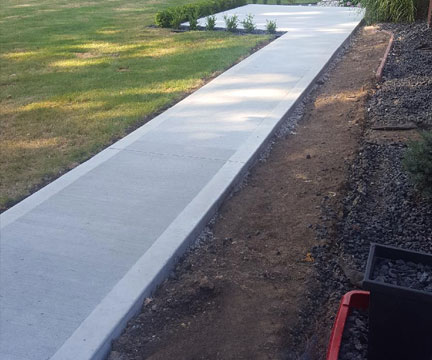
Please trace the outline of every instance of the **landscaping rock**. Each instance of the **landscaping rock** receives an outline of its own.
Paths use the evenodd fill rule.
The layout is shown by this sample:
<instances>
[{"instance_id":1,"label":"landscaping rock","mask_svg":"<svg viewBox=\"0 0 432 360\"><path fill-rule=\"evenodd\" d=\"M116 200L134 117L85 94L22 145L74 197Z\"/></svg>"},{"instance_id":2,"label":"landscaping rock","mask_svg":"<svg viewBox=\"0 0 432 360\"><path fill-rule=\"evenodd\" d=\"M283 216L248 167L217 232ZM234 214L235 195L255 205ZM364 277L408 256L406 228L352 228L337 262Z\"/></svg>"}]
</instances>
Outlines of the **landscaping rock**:
<instances>
[{"instance_id":1,"label":"landscaping rock","mask_svg":"<svg viewBox=\"0 0 432 360\"><path fill-rule=\"evenodd\" d=\"M393 32L395 39L384 69L383 77L384 81L379 87L369 103L370 117L372 123L376 125L414 123L420 127L426 129L432 129L432 28L427 28L424 21L409 25L385 25L385 28Z\"/></svg>"},{"instance_id":2,"label":"landscaping rock","mask_svg":"<svg viewBox=\"0 0 432 360\"><path fill-rule=\"evenodd\" d=\"M383 282L394 285L401 286L417 290L432 292L432 267L424 264L401 260L393 260L382 258L378 258L372 276L372 280Z\"/></svg>"},{"instance_id":3,"label":"landscaping rock","mask_svg":"<svg viewBox=\"0 0 432 360\"><path fill-rule=\"evenodd\" d=\"M341 346L339 353L339 360L367 360L368 336L368 312L356 309L353 309L347 319L343 334Z\"/></svg>"}]
</instances>

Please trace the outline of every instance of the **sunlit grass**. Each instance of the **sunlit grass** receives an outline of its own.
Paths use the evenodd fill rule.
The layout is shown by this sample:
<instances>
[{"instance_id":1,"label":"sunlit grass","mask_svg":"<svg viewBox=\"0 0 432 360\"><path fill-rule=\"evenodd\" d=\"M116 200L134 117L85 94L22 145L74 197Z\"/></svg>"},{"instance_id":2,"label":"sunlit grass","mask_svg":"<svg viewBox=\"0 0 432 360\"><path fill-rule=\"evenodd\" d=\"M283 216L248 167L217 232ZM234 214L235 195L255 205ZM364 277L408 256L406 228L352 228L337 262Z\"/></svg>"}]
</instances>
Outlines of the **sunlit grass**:
<instances>
[{"instance_id":1,"label":"sunlit grass","mask_svg":"<svg viewBox=\"0 0 432 360\"><path fill-rule=\"evenodd\" d=\"M30 193L36 188L86 159L150 118L153 113L181 98L186 93L203 84L203 80L227 68L267 37L254 35L238 36L221 32L205 32L173 33L166 29L149 28L157 10L175 4L190 2L194 0L98 0L94 1L46 0L0 0L0 137L0 208L4 209Z\"/></svg>"}]
</instances>

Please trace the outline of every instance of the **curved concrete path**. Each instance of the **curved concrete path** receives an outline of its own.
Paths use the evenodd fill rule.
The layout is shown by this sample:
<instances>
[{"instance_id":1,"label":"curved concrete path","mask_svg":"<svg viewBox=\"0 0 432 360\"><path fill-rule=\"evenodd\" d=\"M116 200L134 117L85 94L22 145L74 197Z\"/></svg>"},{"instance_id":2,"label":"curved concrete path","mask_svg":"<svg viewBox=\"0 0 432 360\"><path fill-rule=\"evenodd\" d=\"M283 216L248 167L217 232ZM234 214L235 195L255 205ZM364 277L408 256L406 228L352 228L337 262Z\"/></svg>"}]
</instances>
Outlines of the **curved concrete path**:
<instances>
[{"instance_id":1,"label":"curved concrete path","mask_svg":"<svg viewBox=\"0 0 432 360\"><path fill-rule=\"evenodd\" d=\"M108 351L112 337L118 335L129 317L138 310L143 299L164 276L175 256L181 253L214 213L218 205L274 130L281 119L307 89L336 51L360 22L362 15L358 10L338 8L249 5L232 11L240 15L253 12L260 28L264 28L266 19L276 19L279 30L288 30L286 34L221 75L153 120L15 206L1 215L0 292L0 358L4 360L54 359L80 359L101 358Z\"/></svg>"}]
</instances>

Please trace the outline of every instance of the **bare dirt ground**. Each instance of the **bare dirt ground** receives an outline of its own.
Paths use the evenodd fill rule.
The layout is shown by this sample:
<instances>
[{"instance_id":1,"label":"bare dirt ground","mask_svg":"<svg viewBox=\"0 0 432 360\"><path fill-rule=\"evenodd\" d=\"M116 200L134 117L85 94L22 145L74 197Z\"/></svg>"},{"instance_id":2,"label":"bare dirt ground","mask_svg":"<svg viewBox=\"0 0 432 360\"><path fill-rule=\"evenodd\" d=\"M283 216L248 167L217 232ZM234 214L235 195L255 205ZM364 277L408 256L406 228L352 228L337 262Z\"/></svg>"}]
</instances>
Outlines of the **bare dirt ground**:
<instances>
[{"instance_id":1,"label":"bare dirt ground","mask_svg":"<svg viewBox=\"0 0 432 360\"><path fill-rule=\"evenodd\" d=\"M259 163L252 169L245 186L224 203L205 240L186 254L168 280L163 283L151 299L147 299L139 316L130 322L123 334L113 345L109 360L146 359L296 359L305 347L305 336L297 325L307 286L306 282L313 272L314 259L309 252L317 243L316 231L322 221L321 206L323 199L338 199L343 191L347 170L356 154L363 131L367 98L375 83L374 75L387 44L388 36L371 27L359 29L351 47L342 59L331 71L328 78L312 94L295 132L277 139L267 160ZM323 339L328 331L323 331Z\"/></svg>"}]
</instances>

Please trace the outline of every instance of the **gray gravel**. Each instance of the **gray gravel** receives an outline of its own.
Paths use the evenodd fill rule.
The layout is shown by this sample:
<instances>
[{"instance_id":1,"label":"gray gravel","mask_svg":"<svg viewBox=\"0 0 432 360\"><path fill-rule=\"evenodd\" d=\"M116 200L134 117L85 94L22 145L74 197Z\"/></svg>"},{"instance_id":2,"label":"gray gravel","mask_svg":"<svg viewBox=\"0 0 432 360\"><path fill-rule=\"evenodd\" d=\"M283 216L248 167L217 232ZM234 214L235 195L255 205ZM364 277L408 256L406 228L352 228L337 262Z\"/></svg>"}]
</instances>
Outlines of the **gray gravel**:
<instances>
[{"instance_id":1,"label":"gray gravel","mask_svg":"<svg viewBox=\"0 0 432 360\"><path fill-rule=\"evenodd\" d=\"M392 260L384 258L378 258L373 269L372 279L376 281L409 288L423 291L432 292L432 267L424 264L401 260L402 259Z\"/></svg>"},{"instance_id":2,"label":"gray gravel","mask_svg":"<svg viewBox=\"0 0 432 360\"><path fill-rule=\"evenodd\" d=\"M367 360L368 334L368 311L353 309L346 322L343 334L341 346L339 353L339 360Z\"/></svg>"},{"instance_id":3,"label":"gray gravel","mask_svg":"<svg viewBox=\"0 0 432 360\"><path fill-rule=\"evenodd\" d=\"M369 105L370 117L372 124L380 126L412 123L423 129L432 129L432 29L427 29L425 22L419 22L412 25L388 25L384 26L395 34L395 39L384 69L383 80L384 80L370 100Z\"/></svg>"}]
</instances>

